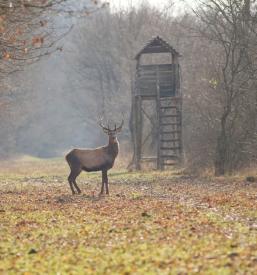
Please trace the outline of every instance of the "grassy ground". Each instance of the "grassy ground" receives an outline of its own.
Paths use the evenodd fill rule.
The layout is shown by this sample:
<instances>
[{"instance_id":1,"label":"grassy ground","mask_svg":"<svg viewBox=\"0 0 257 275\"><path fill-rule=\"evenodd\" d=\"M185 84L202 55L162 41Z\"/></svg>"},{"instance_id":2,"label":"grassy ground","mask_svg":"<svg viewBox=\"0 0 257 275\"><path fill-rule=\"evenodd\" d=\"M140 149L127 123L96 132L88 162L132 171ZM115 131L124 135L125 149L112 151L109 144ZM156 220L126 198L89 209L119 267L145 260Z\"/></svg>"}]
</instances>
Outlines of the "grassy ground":
<instances>
[{"instance_id":1,"label":"grassy ground","mask_svg":"<svg viewBox=\"0 0 257 275\"><path fill-rule=\"evenodd\" d=\"M257 183L248 183L242 177L219 178L194 178L183 175L177 171L160 173L154 172L128 173L120 169L110 172L110 196L99 198L97 195L100 189L100 174L85 174L79 177L78 182L84 194L72 196L66 180L68 169L63 160L46 160L24 159L16 162L2 163L0 170L0 274L194 274L256 274L257 270Z\"/></svg>"}]
</instances>

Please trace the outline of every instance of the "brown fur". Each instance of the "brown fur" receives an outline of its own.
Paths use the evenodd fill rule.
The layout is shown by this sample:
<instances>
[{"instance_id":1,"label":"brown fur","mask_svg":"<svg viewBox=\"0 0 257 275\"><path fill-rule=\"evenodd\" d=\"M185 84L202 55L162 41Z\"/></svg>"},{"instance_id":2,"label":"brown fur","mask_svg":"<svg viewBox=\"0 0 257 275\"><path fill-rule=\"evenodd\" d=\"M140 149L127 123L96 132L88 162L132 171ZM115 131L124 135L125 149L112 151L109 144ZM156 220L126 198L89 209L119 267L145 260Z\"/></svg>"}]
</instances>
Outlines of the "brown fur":
<instances>
[{"instance_id":1,"label":"brown fur","mask_svg":"<svg viewBox=\"0 0 257 275\"><path fill-rule=\"evenodd\" d=\"M101 195L104 191L104 186L105 184L106 193L109 194L108 182L108 178L107 171L113 167L114 163L119 151L119 145L118 141L116 137L116 131L110 130L108 133L109 137L109 141L108 145L94 149L73 149L66 155L66 159L70 167L71 171L68 179L72 194L75 194L74 186L78 193L82 193L76 182L76 179L82 171L90 172L95 171L102 171L102 182Z\"/></svg>"}]
</instances>

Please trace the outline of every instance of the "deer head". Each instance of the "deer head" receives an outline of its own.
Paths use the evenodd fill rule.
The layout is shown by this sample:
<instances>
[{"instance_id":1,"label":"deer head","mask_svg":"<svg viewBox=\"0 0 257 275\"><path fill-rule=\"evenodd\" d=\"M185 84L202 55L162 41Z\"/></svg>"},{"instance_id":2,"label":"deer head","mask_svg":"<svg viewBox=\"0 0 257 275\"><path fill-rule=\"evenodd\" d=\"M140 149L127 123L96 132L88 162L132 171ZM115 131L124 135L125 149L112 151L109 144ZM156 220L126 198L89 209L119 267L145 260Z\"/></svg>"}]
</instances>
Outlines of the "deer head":
<instances>
[{"instance_id":1,"label":"deer head","mask_svg":"<svg viewBox=\"0 0 257 275\"><path fill-rule=\"evenodd\" d=\"M112 130L109 126L109 124L107 127L102 124L102 118L99 122L99 126L103 129L104 133L106 133L109 137L110 139L115 140L116 140L117 135L120 131L121 132L124 122L123 118L121 124L117 127L116 123L115 126Z\"/></svg>"}]
</instances>

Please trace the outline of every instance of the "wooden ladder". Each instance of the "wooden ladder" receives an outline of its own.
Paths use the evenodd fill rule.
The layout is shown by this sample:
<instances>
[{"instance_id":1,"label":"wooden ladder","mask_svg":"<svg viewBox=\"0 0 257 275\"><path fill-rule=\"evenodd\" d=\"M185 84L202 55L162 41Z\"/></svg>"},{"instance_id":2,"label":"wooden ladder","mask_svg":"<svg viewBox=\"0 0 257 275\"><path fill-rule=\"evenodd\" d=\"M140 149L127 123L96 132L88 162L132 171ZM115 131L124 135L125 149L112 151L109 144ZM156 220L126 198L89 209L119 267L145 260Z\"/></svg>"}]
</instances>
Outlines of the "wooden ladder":
<instances>
[{"instance_id":1,"label":"wooden ladder","mask_svg":"<svg viewBox=\"0 0 257 275\"><path fill-rule=\"evenodd\" d=\"M182 119L181 112L180 103L171 97L165 97L159 99L159 135L158 140L159 138L158 155L158 163L157 165L159 169L165 169L165 167L170 166L176 165L180 162L182 149Z\"/></svg>"}]
</instances>

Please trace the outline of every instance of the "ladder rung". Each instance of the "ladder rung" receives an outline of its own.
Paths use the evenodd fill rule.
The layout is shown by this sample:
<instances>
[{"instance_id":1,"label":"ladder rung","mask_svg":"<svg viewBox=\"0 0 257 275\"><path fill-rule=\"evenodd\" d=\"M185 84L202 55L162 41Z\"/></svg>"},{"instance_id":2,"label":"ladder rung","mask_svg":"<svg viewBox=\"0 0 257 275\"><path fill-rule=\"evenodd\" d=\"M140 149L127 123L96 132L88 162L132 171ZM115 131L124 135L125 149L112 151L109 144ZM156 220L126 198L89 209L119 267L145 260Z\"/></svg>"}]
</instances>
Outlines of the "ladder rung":
<instances>
[{"instance_id":1,"label":"ladder rung","mask_svg":"<svg viewBox=\"0 0 257 275\"><path fill-rule=\"evenodd\" d=\"M161 106L160 109L177 109L177 107L175 106Z\"/></svg>"},{"instance_id":2,"label":"ladder rung","mask_svg":"<svg viewBox=\"0 0 257 275\"><path fill-rule=\"evenodd\" d=\"M179 101L183 99L180 97L174 96L170 96L172 97L160 97L160 101L165 101L165 102L170 100L171 101L175 102L173 101Z\"/></svg>"},{"instance_id":3,"label":"ladder rung","mask_svg":"<svg viewBox=\"0 0 257 275\"><path fill-rule=\"evenodd\" d=\"M180 126L180 123L161 123L161 126Z\"/></svg>"},{"instance_id":4,"label":"ladder rung","mask_svg":"<svg viewBox=\"0 0 257 275\"><path fill-rule=\"evenodd\" d=\"M157 159L157 157L143 157L142 156L141 161L146 161L147 163L147 161L151 162L152 161L156 161Z\"/></svg>"},{"instance_id":5,"label":"ladder rung","mask_svg":"<svg viewBox=\"0 0 257 275\"><path fill-rule=\"evenodd\" d=\"M173 139L167 140L168 139L164 139L160 141L163 142L178 142L181 140L177 139Z\"/></svg>"},{"instance_id":6,"label":"ladder rung","mask_svg":"<svg viewBox=\"0 0 257 275\"><path fill-rule=\"evenodd\" d=\"M161 134L169 134L182 133L180 131L162 131Z\"/></svg>"},{"instance_id":7,"label":"ladder rung","mask_svg":"<svg viewBox=\"0 0 257 275\"><path fill-rule=\"evenodd\" d=\"M181 148L179 147L162 147L159 149L164 150L178 150Z\"/></svg>"},{"instance_id":8,"label":"ladder rung","mask_svg":"<svg viewBox=\"0 0 257 275\"><path fill-rule=\"evenodd\" d=\"M172 160L177 160L179 157L175 155L162 155L161 158Z\"/></svg>"},{"instance_id":9,"label":"ladder rung","mask_svg":"<svg viewBox=\"0 0 257 275\"><path fill-rule=\"evenodd\" d=\"M177 115L161 115L160 118L178 118L181 116Z\"/></svg>"}]
</instances>

